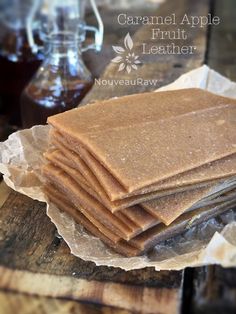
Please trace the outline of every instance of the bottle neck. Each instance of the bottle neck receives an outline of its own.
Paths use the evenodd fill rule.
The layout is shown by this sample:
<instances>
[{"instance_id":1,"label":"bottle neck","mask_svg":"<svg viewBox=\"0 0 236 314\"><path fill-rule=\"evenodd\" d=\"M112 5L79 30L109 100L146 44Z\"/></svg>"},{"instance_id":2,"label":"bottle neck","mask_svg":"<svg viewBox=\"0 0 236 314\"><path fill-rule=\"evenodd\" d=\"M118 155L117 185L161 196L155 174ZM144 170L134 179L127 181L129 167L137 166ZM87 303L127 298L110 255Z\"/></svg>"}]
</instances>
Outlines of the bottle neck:
<instances>
[{"instance_id":1,"label":"bottle neck","mask_svg":"<svg viewBox=\"0 0 236 314\"><path fill-rule=\"evenodd\" d=\"M45 43L45 51L46 59L51 63L55 65L60 65L61 62L66 61L72 64L77 62L82 61L81 52L81 45L79 41L70 37L68 40L64 35L59 37L54 37L48 38L46 42Z\"/></svg>"},{"instance_id":2,"label":"bottle neck","mask_svg":"<svg viewBox=\"0 0 236 314\"><path fill-rule=\"evenodd\" d=\"M79 80L83 81L92 82L91 74L84 64L81 53L81 45L79 41L75 38L73 34L57 34L49 37L45 43L45 57L43 62L35 77L37 82L42 82L47 85L50 80L50 85L54 84L56 85L60 84L64 86L72 83Z\"/></svg>"}]
</instances>

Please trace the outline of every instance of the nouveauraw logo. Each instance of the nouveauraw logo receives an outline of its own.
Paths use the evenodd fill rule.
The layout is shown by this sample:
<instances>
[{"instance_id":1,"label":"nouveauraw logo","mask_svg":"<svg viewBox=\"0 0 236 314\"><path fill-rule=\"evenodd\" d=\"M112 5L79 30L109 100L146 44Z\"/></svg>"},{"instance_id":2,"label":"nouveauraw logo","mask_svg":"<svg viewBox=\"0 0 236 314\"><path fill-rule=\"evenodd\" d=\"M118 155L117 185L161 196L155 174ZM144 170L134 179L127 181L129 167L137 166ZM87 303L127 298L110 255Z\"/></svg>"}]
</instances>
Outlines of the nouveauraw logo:
<instances>
[{"instance_id":1,"label":"nouveauraw logo","mask_svg":"<svg viewBox=\"0 0 236 314\"><path fill-rule=\"evenodd\" d=\"M124 47L118 46L112 46L113 50L119 55L115 57L115 58L111 60L114 64L115 63L119 64L118 72L123 70L128 72L129 74L132 70L136 70L138 69L137 65L141 63L139 60L139 56L135 54L132 50L133 50L133 41L129 33L128 32L124 39Z\"/></svg>"}]
</instances>

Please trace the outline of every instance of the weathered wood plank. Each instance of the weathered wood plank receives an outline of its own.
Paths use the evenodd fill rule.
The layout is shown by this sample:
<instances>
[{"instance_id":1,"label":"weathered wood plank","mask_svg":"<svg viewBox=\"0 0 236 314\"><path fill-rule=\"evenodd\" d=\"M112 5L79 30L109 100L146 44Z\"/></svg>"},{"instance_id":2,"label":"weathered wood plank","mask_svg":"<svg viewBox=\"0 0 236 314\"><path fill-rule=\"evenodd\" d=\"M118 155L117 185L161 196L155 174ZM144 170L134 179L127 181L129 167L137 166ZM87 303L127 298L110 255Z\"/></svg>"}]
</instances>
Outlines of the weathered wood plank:
<instances>
[{"instance_id":1,"label":"weathered wood plank","mask_svg":"<svg viewBox=\"0 0 236 314\"><path fill-rule=\"evenodd\" d=\"M72 301L61 300L53 298L42 297L30 296L20 293L6 292L0 292L0 314L13 314L11 313L23 314L76 314L134 314L134 312L119 309L111 307L83 304L78 302Z\"/></svg>"},{"instance_id":2,"label":"weathered wood plank","mask_svg":"<svg viewBox=\"0 0 236 314\"><path fill-rule=\"evenodd\" d=\"M174 314L179 312L179 310L176 306L179 302L181 296L178 292L178 289L170 289L162 288L158 289L149 287L143 288L142 286L113 283L107 283L96 281L91 281L63 276L57 276L45 274L35 274L25 271L21 271L17 270L13 271L7 268L0 268L2 275L0 284L0 288L7 289L11 291L19 291L28 294L69 299L79 300L85 302L91 302L111 306L128 310L150 314ZM40 282L43 281L43 286Z\"/></svg>"},{"instance_id":3,"label":"weathered wood plank","mask_svg":"<svg viewBox=\"0 0 236 314\"><path fill-rule=\"evenodd\" d=\"M208 267L203 267L198 270L194 270L193 294L193 298L191 306L192 308L192 312L198 314L200 313L205 314L220 314L224 313L231 314L236 313L236 269L224 269L218 266L210 266Z\"/></svg>"},{"instance_id":4,"label":"weathered wood plank","mask_svg":"<svg viewBox=\"0 0 236 314\"><path fill-rule=\"evenodd\" d=\"M11 194L0 210L0 221L5 222L1 224L2 239L0 239L0 265L14 269L23 269L31 271L51 274L71 276L77 278L84 278L90 280L100 280L149 286L158 287L174 288L180 286L182 275L178 272L157 272L150 268L144 271L138 270L127 272L110 267L96 267L94 263L90 262L86 262L70 254L68 247L62 239L57 237L57 233L55 227L50 221L45 213L45 204L33 200L25 196L20 196L15 192L11 192Z\"/></svg>"},{"instance_id":5,"label":"weathered wood plank","mask_svg":"<svg viewBox=\"0 0 236 314\"><path fill-rule=\"evenodd\" d=\"M213 2L213 8L214 14L218 15L221 19L221 24L216 27L211 27L209 37L209 50L207 56L207 61L210 67L230 78L233 80L236 80L236 40L235 42L236 34L236 26L235 22L236 16L236 4L234 0L225 0L223 1L217 0Z\"/></svg>"},{"instance_id":6,"label":"weathered wood plank","mask_svg":"<svg viewBox=\"0 0 236 314\"><path fill-rule=\"evenodd\" d=\"M91 102L95 100L136 93L154 90L161 86L168 84L177 78L183 73L202 65L204 63L207 43L207 28L186 28L188 32L188 36L187 40L179 40L178 45L190 45L197 46L197 50L194 54L184 55L179 54L171 55L141 55L140 56L142 43L147 43L147 47L157 44L158 40L151 40L151 29L156 26L150 25L145 25L138 30L133 37L135 51L140 57L142 64L137 70L130 73L122 72L118 72L117 64L110 63L102 76L103 79L117 79L132 80L139 77L145 80L156 78L159 82L156 86L149 85L145 86L130 85L106 86L95 85L90 93L84 98L83 103ZM209 8L209 1L202 0L198 1L190 0L181 0L177 1L167 1L155 12L150 15L159 15L166 16L172 13L176 13L176 19L179 20L185 13L189 15L207 15ZM176 25L158 25L158 29L167 31L176 30ZM159 43L162 45L166 45L170 43L170 39L160 40ZM127 34L128 30L124 27L123 34L123 38ZM122 40L120 45L124 45L123 40Z\"/></svg>"},{"instance_id":7,"label":"weathered wood plank","mask_svg":"<svg viewBox=\"0 0 236 314\"><path fill-rule=\"evenodd\" d=\"M114 52L111 45L117 45L122 39L124 35L124 26L114 22L114 18L124 11L118 9L114 10L110 8L105 7L100 10L101 17L104 22L104 37L103 46L101 52L97 53L91 50L88 51L83 54L83 58L86 65L94 77L98 78L102 75L107 65L109 65L110 61L114 56ZM129 15L141 15L150 14L150 8L134 8L125 11ZM96 25L96 21L94 21L94 14L91 13L86 19L87 23L90 25ZM131 37L140 27L140 25L135 25L129 30Z\"/></svg>"}]
</instances>

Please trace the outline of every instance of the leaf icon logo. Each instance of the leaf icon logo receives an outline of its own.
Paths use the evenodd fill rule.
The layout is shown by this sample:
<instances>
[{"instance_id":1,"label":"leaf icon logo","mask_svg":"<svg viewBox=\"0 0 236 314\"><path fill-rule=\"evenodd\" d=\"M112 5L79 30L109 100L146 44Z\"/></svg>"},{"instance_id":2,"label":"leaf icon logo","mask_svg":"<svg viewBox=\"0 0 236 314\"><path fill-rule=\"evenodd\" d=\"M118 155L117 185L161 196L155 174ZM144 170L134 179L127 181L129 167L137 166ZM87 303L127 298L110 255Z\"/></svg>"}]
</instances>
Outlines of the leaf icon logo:
<instances>
[{"instance_id":1,"label":"leaf icon logo","mask_svg":"<svg viewBox=\"0 0 236 314\"><path fill-rule=\"evenodd\" d=\"M120 63L118 70L119 72L125 70L129 73L133 70L137 70L138 69L137 64L138 64L142 63L138 60L139 56L134 54L132 51L133 47L134 46L133 41L129 33L128 32L124 39L124 47L118 46L112 46L113 50L119 55L117 56L111 60L114 63Z\"/></svg>"},{"instance_id":2,"label":"leaf icon logo","mask_svg":"<svg viewBox=\"0 0 236 314\"><path fill-rule=\"evenodd\" d=\"M120 54L126 51L125 50L123 47L117 46L112 46L114 51L118 54Z\"/></svg>"},{"instance_id":3,"label":"leaf icon logo","mask_svg":"<svg viewBox=\"0 0 236 314\"><path fill-rule=\"evenodd\" d=\"M125 36L124 42L124 46L125 44L126 49L132 50L133 46L133 41L129 33Z\"/></svg>"}]
</instances>

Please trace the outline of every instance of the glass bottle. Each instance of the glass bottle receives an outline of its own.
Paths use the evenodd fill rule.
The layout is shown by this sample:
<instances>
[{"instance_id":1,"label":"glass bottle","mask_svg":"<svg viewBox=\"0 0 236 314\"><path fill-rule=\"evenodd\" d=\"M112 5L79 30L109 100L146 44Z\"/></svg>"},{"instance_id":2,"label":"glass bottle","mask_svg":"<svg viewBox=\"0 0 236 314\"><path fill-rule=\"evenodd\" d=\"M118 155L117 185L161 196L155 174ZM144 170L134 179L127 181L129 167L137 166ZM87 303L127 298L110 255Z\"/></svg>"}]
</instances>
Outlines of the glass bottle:
<instances>
[{"instance_id":1,"label":"glass bottle","mask_svg":"<svg viewBox=\"0 0 236 314\"><path fill-rule=\"evenodd\" d=\"M44 51L45 59L31 81L25 89L21 97L21 113L24 128L28 128L36 124L45 124L48 117L55 114L71 109L77 106L92 86L93 82L92 76L86 67L82 58L83 44L85 37L86 27L80 10L82 1L74 0L50 0L47 4L46 8L47 16L44 20L43 27L43 34L41 37L44 41ZM35 47L34 42L31 46Z\"/></svg>"},{"instance_id":2,"label":"glass bottle","mask_svg":"<svg viewBox=\"0 0 236 314\"><path fill-rule=\"evenodd\" d=\"M64 35L55 35L48 41L48 51L42 64L32 80L25 89L21 97L21 107L23 126L24 128L28 128L36 124L45 124L48 116L71 109L77 106L92 86L93 81L91 75L83 63L81 56L81 50L77 41L68 34L66 39Z\"/></svg>"},{"instance_id":3,"label":"glass bottle","mask_svg":"<svg viewBox=\"0 0 236 314\"><path fill-rule=\"evenodd\" d=\"M1 1L0 22L0 26L1 30L0 35L0 114L6 116L10 124L18 126L21 126L20 101L20 96L24 88L30 80L38 68L42 60L43 56L41 53L33 53L28 43L26 32L26 22L33 0L7 0ZM39 39L33 29L33 31L37 42L39 43Z\"/></svg>"}]
</instances>

